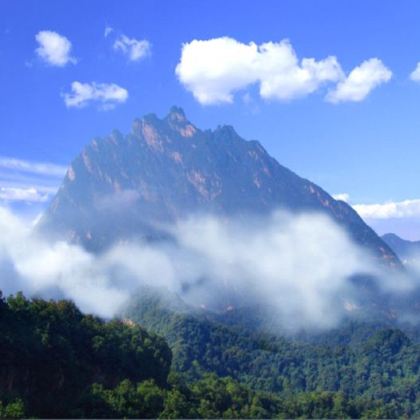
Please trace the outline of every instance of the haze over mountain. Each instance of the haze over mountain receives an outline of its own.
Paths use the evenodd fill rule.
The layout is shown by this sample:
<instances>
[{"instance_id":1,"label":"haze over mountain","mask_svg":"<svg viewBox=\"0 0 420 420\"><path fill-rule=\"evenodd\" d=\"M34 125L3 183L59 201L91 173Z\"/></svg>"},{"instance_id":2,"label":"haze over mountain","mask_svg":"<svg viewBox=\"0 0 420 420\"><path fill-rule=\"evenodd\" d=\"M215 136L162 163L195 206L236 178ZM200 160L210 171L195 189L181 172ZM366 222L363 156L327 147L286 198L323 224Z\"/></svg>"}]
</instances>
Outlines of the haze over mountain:
<instances>
[{"instance_id":1,"label":"haze over mountain","mask_svg":"<svg viewBox=\"0 0 420 420\"><path fill-rule=\"evenodd\" d=\"M74 160L69 167L62 185L39 224L40 229L84 245L89 250L104 250L117 241L132 238L146 238L155 239L165 234L162 225L180 220L192 214L208 214L238 218L253 215L264 216L279 208L295 212L320 212L329 216L348 231L352 238L389 265L399 265L399 260L390 248L358 215L347 203L335 200L320 187L282 166L268 154L257 140L247 141L240 137L231 126L220 126L213 130L201 130L188 120L183 110L178 107L172 107L168 115L161 120L154 113L134 120L131 132L125 135L115 130L107 138L94 138Z\"/></svg>"}]
</instances>

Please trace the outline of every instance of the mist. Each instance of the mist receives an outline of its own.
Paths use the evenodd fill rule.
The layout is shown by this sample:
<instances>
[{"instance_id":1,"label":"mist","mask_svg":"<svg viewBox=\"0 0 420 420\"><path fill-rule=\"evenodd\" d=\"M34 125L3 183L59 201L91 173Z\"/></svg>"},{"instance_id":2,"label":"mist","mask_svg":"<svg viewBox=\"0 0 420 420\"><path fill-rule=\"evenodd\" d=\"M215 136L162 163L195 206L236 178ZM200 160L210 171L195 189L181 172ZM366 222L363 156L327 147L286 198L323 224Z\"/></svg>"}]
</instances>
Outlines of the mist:
<instances>
[{"instance_id":1,"label":"mist","mask_svg":"<svg viewBox=\"0 0 420 420\"><path fill-rule=\"evenodd\" d=\"M418 287L420 267L411 270L410 274L392 274L364 249L354 244L345 231L326 216L317 214L292 214L278 210L267 217L236 220L205 215L197 215L165 228L171 239L159 242L132 241L117 244L111 249L99 255L90 253L78 245L48 240L33 233L32 227L4 208L0 208L0 288L5 296L22 290L25 295L49 298L67 298L75 301L82 311L108 318L117 315L133 295L143 286L150 286L176 293L191 307L204 307L210 310L219 311L231 307L259 305L270 309L277 322L298 328L329 328L335 326L347 314L359 308L363 297L360 290L351 279L358 275L379 279L377 286L385 293L407 293Z\"/></svg>"}]
</instances>

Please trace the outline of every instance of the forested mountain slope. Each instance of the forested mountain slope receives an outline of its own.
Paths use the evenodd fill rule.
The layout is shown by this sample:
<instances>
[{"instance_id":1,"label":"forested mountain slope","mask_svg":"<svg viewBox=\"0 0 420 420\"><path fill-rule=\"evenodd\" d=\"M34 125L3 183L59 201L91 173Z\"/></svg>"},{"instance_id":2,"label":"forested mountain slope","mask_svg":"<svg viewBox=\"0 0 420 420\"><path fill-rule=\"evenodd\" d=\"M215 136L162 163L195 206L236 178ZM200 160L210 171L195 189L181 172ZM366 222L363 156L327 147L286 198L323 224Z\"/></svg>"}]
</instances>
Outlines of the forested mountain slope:
<instances>
[{"instance_id":1,"label":"forested mountain slope","mask_svg":"<svg viewBox=\"0 0 420 420\"><path fill-rule=\"evenodd\" d=\"M174 362L170 373L171 353L165 341L127 320L106 322L80 312L70 301L29 300L20 295L0 299L0 324L2 333L0 337L0 418L36 417L55 418L269 418L358 418L362 417L377 418L416 417L420 416L419 397L419 348L398 330L378 330L359 346L332 347L291 343L286 340L267 337L251 337L221 325L179 312L177 317L168 313L155 328L165 331L174 353ZM189 336L185 350L184 336ZM231 374L240 380L235 380L225 374Z\"/></svg>"}]
</instances>

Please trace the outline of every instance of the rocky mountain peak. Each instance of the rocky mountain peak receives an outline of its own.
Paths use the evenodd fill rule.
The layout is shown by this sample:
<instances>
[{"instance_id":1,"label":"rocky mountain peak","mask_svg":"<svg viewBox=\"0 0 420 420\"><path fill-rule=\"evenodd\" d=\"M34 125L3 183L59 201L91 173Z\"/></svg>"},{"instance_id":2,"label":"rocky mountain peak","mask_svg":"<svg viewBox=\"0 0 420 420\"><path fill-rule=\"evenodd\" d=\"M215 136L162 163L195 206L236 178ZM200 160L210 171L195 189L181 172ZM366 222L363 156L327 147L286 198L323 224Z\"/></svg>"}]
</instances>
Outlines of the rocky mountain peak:
<instances>
[{"instance_id":1,"label":"rocky mountain peak","mask_svg":"<svg viewBox=\"0 0 420 420\"><path fill-rule=\"evenodd\" d=\"M167 116L161 119L154 113L148 114L140 118L134 119L132 126L132 134L136 137L146 141L150 145L167 143L172 137L189 138L194 137L199 130L188 120L182 108L176 106L172 106Z\"/></svg>"},{"instance_id":2,"label":"rocky mountain peak","mask_svg":"<svg viewBox=\"0 0 420 420\"><path fill-rule=\"evenodd\" d=\"M103 139L95 138L72 163L61 187L42 220L43 225L65 237L73 239L93 249L105 248L114 242L131 236L140 237L158 237L155 227L162 223L170 223L196 213L205 213L238 216L249 214L266 215L279 208L295 212L320 212L328 215L347 230L355 241L368 248L392 266L400 262L389 248L349 205L335 200L321 188L279 164L257 141L248 141L240 137L231 125L220 126L215 130L200 130L188 120L183 110L178 107L172 107L168 115L160 120L154 113L134 120L131 133L124 135L116 131Z\"/></svg>"},{"instance_id":3,"label":"rocky mountain peak","mask_svg":"<svg viewBox=\"0 0 420 420\"><path fill-rule=\"evenodd\" d=\"M183 109L176 106L172 106L169 113L164 120L172 130L174 130L180 134L182 138L190 138L194 136L198 131L196 127L188 120Z\"/></svg>"},{"instance_id":4,"label":"rocky mountain peak","mask_svg":"<svg viewBox=\"0 0 420 420\"><path fill-rule=\"evenodd\" d=\"M172 106L170 109L169 113L166 118L167 119L172 122L184 123L188 122L184 110L180 107L176 106Z\"/></svg>"}]
</instances>

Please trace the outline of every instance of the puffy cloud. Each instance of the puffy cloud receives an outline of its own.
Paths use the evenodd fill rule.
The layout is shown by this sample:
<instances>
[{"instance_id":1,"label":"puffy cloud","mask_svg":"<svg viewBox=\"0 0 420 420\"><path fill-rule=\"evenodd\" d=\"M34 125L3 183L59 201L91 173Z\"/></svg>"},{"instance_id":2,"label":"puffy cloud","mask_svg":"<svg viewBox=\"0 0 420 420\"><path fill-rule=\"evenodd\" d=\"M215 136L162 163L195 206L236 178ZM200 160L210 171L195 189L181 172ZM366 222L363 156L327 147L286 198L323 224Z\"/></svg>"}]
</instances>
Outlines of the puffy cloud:
<instances>
[{"instance_id":1,"label":"puffy cloud","mask_svg":"<svg viewBox=\"0 0 420 420\"><path fill-rule=\"evenodd\" d=\"M346 101L361 101L377 86L388 81L392 74L377 57L367 60L357 67L346 77L336 57L330 56L318 61L313 58L298 58L289 40L277 42L269 42L258 45L253 42L245 44L227 36L208 40L194 40L183 45L180 59L175 71L179 80L194 96L203 105L233 102L235 92L242 90L254 84L258 84L260 96L264 99L286 101L305 96L317 91L325 84L336 84L336 88L327 93L326 100L334 103Z\"/></svg>"},{"instance_id":2,"label":"puffy cloud","mask_svg":"<svg viewBox=\"0 0 420 420\"><path fill-rule=\"evenodd\" d=\"M69 63L76 63L76 59L70 55L72 46L71 42L64 36L59 34L56 32L44 30L37 33L35 37L39 45L39 47L35 50L38 56L50 65L55 66L62 67Z\"/></svg>"},{"instance_id":3,"label":"puffy cloud","mask_svg":"<svg viewBox=\"0 0 420 420\"><path fill-rule=\"evenodd\" d=\"M252 84L259 83L260 95L266 99L288 100L306 95L315 91L323 84L327 82L336 82L344 76L336 58L331 56L319 61L312 58L304 58L300 62L289 40L284 40L278 43L270 42L259 45L253 43L245 44L228 37L207 40L194 40L183 45L180 60L176 68L176 73L180 81L194 96L201 104L228 103L233 102L233 94L237 91L243 89Z\"/></svg>"},{"instance_id":4,"label":"puffy cloud","mask_svg":"<svg viewBox=\"0 0 420 420\"><path fill-rule=\"evenodd\" d=\"M150 54L151 44L146 40L138 40L134 38L130 38L125 35L120 35L115 41L113 45L114 50L120 51L126 55L130 61L138 61ZM108 35L110 33L108 30Z\"/></svg>"},{"instance_id":5,"label":"puffy cloud","mask_svg":"<svg viewBox=\"0 0 420 420\"><path fill-rule=\"evenodd\" d=\"M420 62L418 62L416 67L414 71L410 74L410 78L411 80L416 82L420 82Z\"/></svg>"},{"instance_id":6,"label":"puffy cloud","mask_svg":"<svg viewBox=\"0 0 420 420\"><path fill-rule=\"evenodd\" d=\"M379 204L363 204L353 205L353 208L358 212L360 216L366 219L384 219L397 218L416 217L420 216L420 199L415 199L411 200L406 200L398 202L390 202Z\"/></svg>"},{"instance_id":7,"label":"puffy cloud","mask_svg":"<svg viewBox=\"0 0 420 420\"><path fill-rule=\"evenodd\" d=\"M106 84L108 83L83 83L76 81L74 81L71 86L72 93L66 93L63 95L65 103L67 107L83 107L92 102L100 102L100 109L107 110L114 108L117 104L125 102L128 98L128 91L114 83Z\"/></svg>"},{"instance_id":8,"label":"puffy cloud","mask_svg":"<svg viewBox=\"0 0 420 420\"><path fill-rule=\"evenodd\" d=\"M260 82L260 95L266 99L270 99L287 100L307 95L314 92L326 82L335 82L342 77L342 70L336 58L331 56L321 61L317 61L312 58L306 58L302 59L300 65L290 43L281 43L279 44L269 43L261 46L261 52L267 56L263 60Z\"/></svg>"},{"instance_id":9,"label":"puffy cloud","mask_svg":"<svg viewBox=\"0 0 420 420\"><path fill-rule=\"evenodd\" d=\"M372 58L365 61L360 65L354 68L346 78L338 83L334 90L329 92L326 98L328 102L336 103L348 101L359 102L365 99L373 89L380 85L389 81L392 77L392 73L378 58Z\"/></svg>"}]
</instances>

